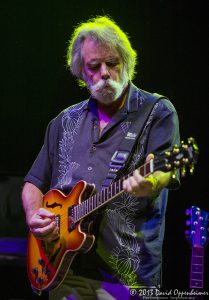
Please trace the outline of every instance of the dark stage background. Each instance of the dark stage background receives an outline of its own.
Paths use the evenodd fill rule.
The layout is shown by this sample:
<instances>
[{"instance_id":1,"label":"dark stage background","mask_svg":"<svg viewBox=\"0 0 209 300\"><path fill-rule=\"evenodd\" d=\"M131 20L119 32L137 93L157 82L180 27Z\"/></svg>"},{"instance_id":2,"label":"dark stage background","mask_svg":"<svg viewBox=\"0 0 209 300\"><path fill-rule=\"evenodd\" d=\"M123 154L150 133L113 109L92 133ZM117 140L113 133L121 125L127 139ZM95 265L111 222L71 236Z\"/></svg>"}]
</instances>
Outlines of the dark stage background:
<instances>
[{"instance_id":1,"label":"dark stage background","mask_svg":"<svg viewBox=\"0 0 209 300\"><path fill-rule=\"evenodd\" d=\"M86 90L81 90L65 66L65 58L67 42L76 24L96 15L109 14L129 34L133 47L138 51L138 73L133 82L138 86L151 92L156 92L166 95L171 99L179 114L181 134L182 139L194 136L200 149L199 159L193 176L187 175L178 191L171 191L166 218L166 227L163 257L163 285L165 289L174 289L185 290L189 288L190 248L184 234L185 228L185 209L194 204L209 212L208 172L208 97L207 77L208 73L208 11L206 7L207 1L136 0L94 1L67 0L55 1L37 1L15 0L1 3L1 103L0 115L1 137L0 160L0 189L1 193L0 204L1 238L26 238L27 230L21 206L20 195L23 177L30 167L42 145L45 129L49 121L66 107L88 97ZM2 250L1 261L1 271L4 275L1 284L1 299L15 299L19 298L34 299L27 278L24 258L10 260ZM205 288L209 288L209 249L206 249L205 276Z\"/></svg>"}]
</instances>

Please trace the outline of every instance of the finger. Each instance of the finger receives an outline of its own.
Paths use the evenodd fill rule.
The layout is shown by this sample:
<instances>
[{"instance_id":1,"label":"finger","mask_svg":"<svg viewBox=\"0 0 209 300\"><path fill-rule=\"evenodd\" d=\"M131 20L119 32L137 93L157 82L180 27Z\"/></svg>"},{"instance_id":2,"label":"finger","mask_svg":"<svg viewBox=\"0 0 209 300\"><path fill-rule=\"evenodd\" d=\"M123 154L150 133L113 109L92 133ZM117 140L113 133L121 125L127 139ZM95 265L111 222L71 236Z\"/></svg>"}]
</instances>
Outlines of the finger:
<instances>
[{"instance_id":1,"label":"finger","mask_svg":"<svg viewBox=\"0 0 209 300\"><path fill-rule=\"evenodd\" d=\"M38 215L43 218L46 217L50 218L54 218L55 216L56 215L52 212L46 209L42 208L40 208L37 212Z\"/></svg>"},{"instance_id":2,"label":"finger","mask_svg":"<svg viewBox=\"0 0 209 300\"><path fill-rule=\"evenodd\" d=\"M138 183L137 179L133 176L129 178L129 183L131 188L130 192L136 192L140 187L140 179Z\"/></svg>"},{"instance_id":3,"label":"finger","mask_svg":"<svg viewBox=\"0 0 209 300\"><path fill-rule=\"evenodd\" d=\"M139 184L144 181L145 181L145 178L142 176L140 174L138 170L136 170L133 172L133 176L136 182Z\"/></svg>"},{"instance_id":4,"label":"finger","mask_svg":"<svg viewBox=\"0 0 209 300\"><path fill-rule=\"evenodd\" d=\"M152 159L154 159L154 154L150 153L146 158L146 163L147 163Z\"/></svg>"},{"instance_id":5,"label":"finger","mask_svg":"<svg viewBox=\"0 0 209 300\"><path fill-rule=\"evenodd\" d=\"M56 222L52 222L48 225L43 227L32 227L32 228L30 227L31 232L36 236L40 238L45 237L48 235L52 234L55 230L56 228Z\"/></svg>"},{"instance_id":6,"label":"finger","mask_svg":"<svg viewBox=\"0 0 209 300\"><path fill-rule=\"evenodd\" d=\"M32 228L43 228L49 225L54 222L56 225L56 223L55 219L47 218L40 218L40 216L36 214L32 217L32 218L29 223L29 227Z\"/></svg>"},{"instance_id":7,"label":"finger","mask_svg":"<svg viewBox=\"0 0 209 300\"><path fill-rule=\"evenodd\" d=\"M139 188L139 184L133 176L129 177L131 178L128 178L125 184L124 190L125 190L130 193L135 194L136 194L136 193L140 187Z\"/></svg>"},{"instance_id":8,"label":"finger","mask_svg":"<svg viewBox=\"0 0 209 300\"><path fill-rule=\"evenodd\" d=\"M43 233L39 238L47 242L50 242L55 240L59 238L59 236L60 236L58 227L54 227L56 228L51 232L43 235Z\"/></svg>"},{"instance_id":9,"label":"finger","mask_svg":"<svg viewBox=\"0 0 209 300\"><path fill-rule=\"evenodd\" d=\"M129 180L130 179L127 179L123 181L123 188L126 192L130 192L131 190L131 186Z\"/></svg>"}]
</instances>

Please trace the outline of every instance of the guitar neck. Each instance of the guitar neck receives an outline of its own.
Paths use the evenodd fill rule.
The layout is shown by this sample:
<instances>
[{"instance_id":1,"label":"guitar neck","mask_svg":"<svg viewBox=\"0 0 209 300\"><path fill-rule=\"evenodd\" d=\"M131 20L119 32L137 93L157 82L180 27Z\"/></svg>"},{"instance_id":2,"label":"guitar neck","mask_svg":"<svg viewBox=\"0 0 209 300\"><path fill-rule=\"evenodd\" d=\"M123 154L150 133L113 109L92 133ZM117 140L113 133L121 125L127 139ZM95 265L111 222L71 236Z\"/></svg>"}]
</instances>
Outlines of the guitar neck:
<instances>
[{"instance_id":1,"label":"guitar neck","mask_svg":"<svg viewBox=\"0 0 209 300\"><path fill-rule=\"evenodd\" d=\"M203 287L203 282L204 264L204 248L201 246L195 246L193 247L192 248L191 266L190 273L190 288L202 289Z\"/></svg>"},{"instance_id":2,"label":"guitar neck","mask_svg":"<svg viewBox=\"0 0 209 300\"><path fill-rule=\"evenodd\" d=\"M73 207L73 212L72 210L73 215L74 223L82 219L106 204L113 199L124 192L123 187L123 180L133 175L133 172L123 177L117 181L112 183L109 187L102 189L102 191L97 193L84 201L80 204ZM139 174L145 177L153 173L154 169L154 162L155 161L151 160L147 163L146 163L138 168Z\"/></svg>"}]
</instances>

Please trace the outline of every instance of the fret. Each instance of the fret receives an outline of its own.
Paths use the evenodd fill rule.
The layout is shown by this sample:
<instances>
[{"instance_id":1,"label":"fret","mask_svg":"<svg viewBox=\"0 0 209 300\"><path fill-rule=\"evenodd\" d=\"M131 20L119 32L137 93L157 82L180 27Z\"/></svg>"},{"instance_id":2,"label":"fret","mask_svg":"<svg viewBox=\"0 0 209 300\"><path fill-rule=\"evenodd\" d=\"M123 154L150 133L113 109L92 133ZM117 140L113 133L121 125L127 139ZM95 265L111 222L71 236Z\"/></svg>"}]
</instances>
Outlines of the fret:
<instances>
[{"instance_id":1,"label":"fret","mask_svg":"<svg viewBox=\"0 0 209 300\"><path fill-rule=\"evenodd\" d=\"M114 184L112 184L111 186L110 184L109 191L109 198L112 198L113 194L113 188Z\"/></svg>"},{"instance_id":2,"label":"fret","mask_svg":"<svg viewBox=\"0 0 209 300\"><path fill-rule=\"evenodd\" d=\"M140 174L140 175L144 176L145 173L143 172L145 171L144 166L142 166L138 169Z\"/></svg>"},{"instance_id":3,"label":"fret","mask_svg":"<svg viewBox=\"0 0 209 300\"><path fill-rule=\"evenodd\" d=\"M83 210L83 216L86 214L85 209L85 201L82 202Z\"/></svg>"},{"instance_id":4,"label":"fret","mask_svg":"<svg viewBox=\"0 0 209 300\"><path fill-rule=\"evenodd\" d=\"M199 256L203 256L204 254L204 248L199 246L194 246L193 249L192 253L195 255Z\"/></svg>"},{"instance_id":5,"label":"fret","mask_svg":"<svg viewBox=\"0 0 209 300\"><path fill-rule=\"evenodd\" d=\"M73 217L74 215L73 222L75 223L77 219L77 206L74 206L73 209Z\"/></svg>"},{"instance_id":6,"label":"fret","mask_svg":"<svg viewBox=\"0 0 209 300\"><path fill-rule=\"evenodd\" d=\"M90 203L89 199L86 200L87 204L87 208L89 214L90 211Z\"/></svg>"},{"instance_id":7,"label":"fret","mask_svg":"<svg viewBox=\"0 0 209 300\"><path fill-rule=\"evenodd\" d=\"M88 212L87 207L87 203L88 202L84 201L85 205L84 203L85 207L85 216Z\"/></svg>"},{"instance_id":8,"label":"fret","mask_svg":"<svg viewBox=\"0 0 209 300\"><path fill-rule=\"evenodd\" d=\"M108 195L107 199L111 198L112 195L111 190L112 185L111 187L110 185L110 188L107 188L108 192L107 195Z\"/></svg>"},{"instance_id":9,"label":"fret","mask_svg":"<svg viewBox=\"0 0 209 300\"><path fill-rule=\"evenodd\" d=\"M80 206L80 216L82 219L83 215L83 203L81 203Z\"/></svg>"},{"instance_id":10,"label":"fret","mask_svg":"<svg viewBox=\"0 0 209 300\"><path fill-rule=\"evenodd\" d=\"M93 200L94 196L92 196L88 199L89 201L89 211L92 211L94 206Z\"/></svg>"},{"instance_id":11,"label":"fret","mask_svg":"<svg viewBox=\"0 0 209 300\"><path fill-rule=\"evenodd\" d=\"M100 200L100 194L97 194L96 196L97 204L98 208L99 207L101 203Z\"/></svg>"},{"instance_id":12,"label":"fret","mask_svg":"<svg viewBox=\"0 0 209 300\"><path fill-rule=\"evenodd\" d=\"M83 201L82 204L82 218L85 214L85 206Z\"/></svg>"},{"instance_id":13,"label":"fret","mask_svg":"<svg viewBox=\"0 0 209 300\"><path fill-rule=\"evenodd\" d=\"M148 175L150 172L150 163L147 163L145 166L145 171L146 169L145 173L146 171L145 175Z\"/></svg>"},{"instance_id":14,"label":"fret","mask_svg":"<svg viewBox=\"0 0 209 300\"><path fill-rule=\"evenodd\" d=\"M203 270L203 266L201 263L200 265L196 264L192 264L192 273L198 272L202 272Z\"/></svg>"},{"instance_id":15,"label":"fret","mask_svg":"<svg viewBox=\"0 0 209 300\"><path fill-rule=\"evenodd\" d=\"M101 203L103 203L104 195L105 191L104 193L104 188L101 192Z\"/></svg>"},{"instance_id":16,"label":"fret","mask_svg":"<svg viewBox=\"0 0 209 300\"><path fill-rule=\"evenodd\" d=\"M191 276L193 281L193 279L196 280L202 280L203 278L203 276L202 272L192 272Z\"/></svg>"},{"instance_id":17,"label":"fret","mask_svg":"<svg viewBox=\"0 0 209 300\"><path fill-rule=\"evenodd\" d=\"M122 180L119 180L119 191L123 191L122 190L123 185Z\"/></svg>"},{"instance_id":18,"label":"fret","mask_svg":"<svg viewBox=\"0 0 209 300\"><path fill-rule=\"evenodd\" d=\"M77 206L75 210L75 217L77 221L81 219L110 200L115 197L122 192L123 192L123 180L128 178L133 175L133 172L130 173L117 181L112 183L110 186L105 188L98 193L92 196L84 201L78 205ZM140 174L144 176L150 172L150 163L146 163L138 169Z\"/></svg>"},{"instance_id":19,"label":"fret","mask_svg":"<svg viewBox=\"0 0 209 300\"><path fill-rule=\"evenodd\" d=\"M96 202L97 199L95 194L93 197L93 209L94 211L97 207L97 200Z\"/></svg>"},{"instance_id":20,"label":"fret","mask_svg":"<svg viewBox=\"0 0 209 300\"><path fill-rule=\"evenodd\" d=\"M88 209L88 214L91 210L90 209L90 200L88 199L86 200Z\"/></svg>"},{"instance_id":21,"label":"fret","mask_svg":"<svg viewBox=\"0 0 209 300\"><path fill-rule=\"evenodd\" d=\"M93 197L92 196L89 200L90 204L90 211L94 210L93 209L93 200L92 202Z\"/></svg>"},{"instance_id":22,"label":"fret","mask_svg":"<svg viewBox=\"0 0 209 300\"><path fill-rule=\"evenodd\" d=\"M114 186L115 186L115 195L119 193L120 191L120 181L116 182Z\"/></svg>"},{"instance_id":23,"label":"fret","mask_svg":"<svg viewBox=\"0 0 209 300\"><path fill-rule=\"evenodd\" d=\"M79 205L75 206L76 212L76 218L78 221L79 217L79 206L77 206Z\"/></svg>"},{"instance_id":24,"label":"fret","mask_svg":"<svg viewBox=\"0 0 209 300\"><path fill-rule=\"evenodd\" d=\"M193 288L203 288L203 284L204 262L204 248L199 246L194 245L192 249L191 266L190 283L190 287Z\"/></svg>"},{"instance_id":25,"label":"fret","mask_svg":"<svg viewBox=\"0 0 209 300\"><path fill-rule=\"evenodd\" d=\"M94 194L91 198L91 208L93 211L95 207L94 198L95 200Z\"/></svg>"},{"instance_id":26,"label":"fret","mask_svg":"<svg viewBox=\"0 0 209 300\"><path fill-rule=\"evenodd\" d=\"M109 196L109 189L107 188L105 188L105 197L103 203L104 203L108 200Z\"/></svg>"},{"instance_id":27,"label":"fret","mask_svg":"<svg viewBox=\"0 0 209 300\"><path fill-rule=\"evenodd\" d=\"M202 247L198 247L194 246L192 250L192 256L191 263L192 261L192 266L195 265L203 265L204 259L204 248Z\"/></svg>"},{"instance_id":28,"label":"fret","mask_svg":"<svg viewBox=\"0 0 209 300\"><path fill-rule=\"evenodd\" d=\"M102 203L104 203L106 198L106 188L102 190Z\"/></svg>"},{"instance_id":29,"label":"fret","mask_svg":"<svg viewBox=\"0 0 209 300\"><path fill-rule=\"evenodd\" d=\"M201 256L192 256L192 264L196 264L199 265L203 263L203 257Z\"/></svg>"},{"instance_id":30,"label":"fret","mask_svg":"<svg viewBox=\"0 0 209 300\"><path fill-rule=\"evenodd\" d=\"M113 183L112 188L112 197L116 196L117 194L117 183L115 183L117 182Z\"/></svg>"},{"instance_id":31,"label":"fret","mask_svg":"<svg viewBox=\"0 0 209 300\"><path fill-rule=\"evenodd\" d=\"M202 280L191 280L190 285L191 288L203 288L203 284Z\"/></svg>"},{"instance_id":32,"label":"fret","mask_svg":"<svg viewBox=\"0 0 209 300\"><path fill-rule=\"evenodd\" d=\"M85 214L87 215L89 212L88 202L89 201L85 200Z\"/></svg>"}]
</instances>

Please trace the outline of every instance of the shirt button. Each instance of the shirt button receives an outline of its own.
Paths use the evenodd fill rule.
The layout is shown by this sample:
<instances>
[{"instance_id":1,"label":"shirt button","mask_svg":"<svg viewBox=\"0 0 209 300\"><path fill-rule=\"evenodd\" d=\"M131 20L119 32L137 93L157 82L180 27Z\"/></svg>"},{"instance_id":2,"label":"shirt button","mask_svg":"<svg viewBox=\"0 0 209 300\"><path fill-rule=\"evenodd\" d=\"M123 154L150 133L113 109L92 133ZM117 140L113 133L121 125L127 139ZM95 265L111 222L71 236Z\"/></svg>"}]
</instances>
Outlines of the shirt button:
<instances>
[{"instance_id":1,"label":"shirt button","mask_svg":"<svg viewBox=\"0 0 209 300\"><path fill-rule=\"evenodd\" d=\"M96 150L96 146L92 146L92 150L95 151Z\"/></svg>"},{"instance_id":2,"label":"shirt button","mask_svg":"<svg viewBox=\"0 0 209 300\"><path fill-rule=\"evenodd\" d=\"M92 169L91 165L90 167L89 165L88 170L91 171Z\"/></svg>"}]
</instances>

